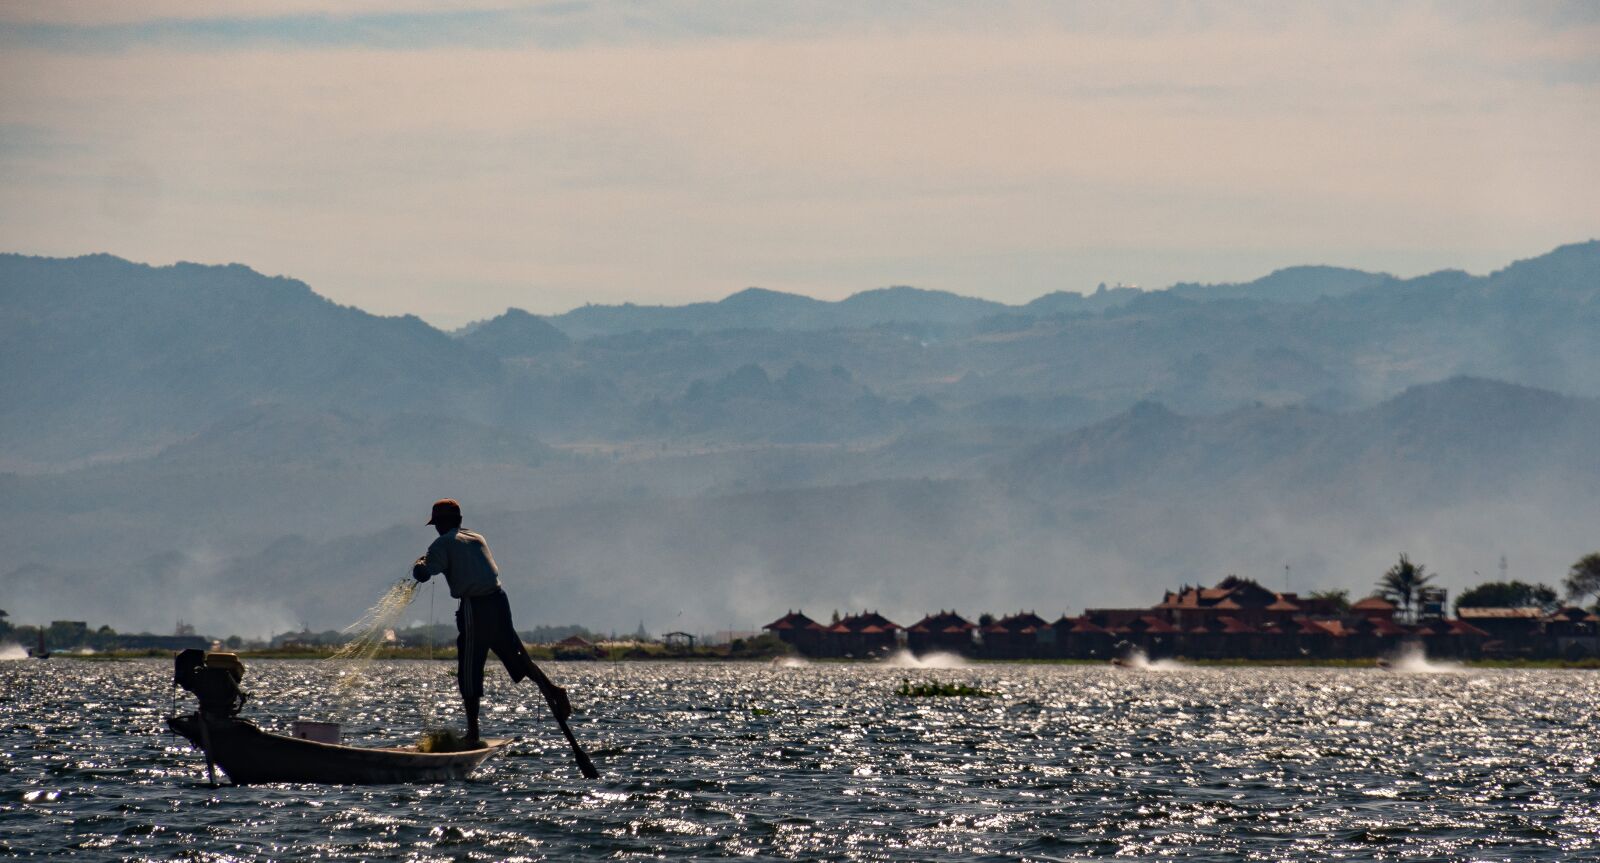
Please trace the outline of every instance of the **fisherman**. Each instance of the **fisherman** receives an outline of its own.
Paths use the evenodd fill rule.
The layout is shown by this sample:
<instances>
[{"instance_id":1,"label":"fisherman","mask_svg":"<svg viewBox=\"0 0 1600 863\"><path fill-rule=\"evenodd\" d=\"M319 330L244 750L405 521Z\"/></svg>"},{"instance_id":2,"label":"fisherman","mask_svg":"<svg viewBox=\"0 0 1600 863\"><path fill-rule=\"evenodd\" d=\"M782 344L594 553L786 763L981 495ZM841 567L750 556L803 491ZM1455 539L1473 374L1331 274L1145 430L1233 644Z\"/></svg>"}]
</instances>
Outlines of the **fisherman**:
<instances>
[{"instance_id":1,"label":"fisherman","mask_svg":"<svg viewBox=\"0 0 1600 863\"><path fill-rule=\"evenodd\" d=\"M564 722L572 712L566 691L552 682L531 660L513 626L508 599L500 584L498 569L483 535L462 528L461 505L454 499L440 499L433 504L429 522L440 536L431 543L426 554L416 560L411 576L419 582L427 582L434 574L445 574L452 597L461 600L456 615L458 634L458 682L467 718L467 738L472 742L480 739L479 714L487 652L494 651L516 683L531 677L541 690L558 721Z\"/></svg>"}]
</instances>

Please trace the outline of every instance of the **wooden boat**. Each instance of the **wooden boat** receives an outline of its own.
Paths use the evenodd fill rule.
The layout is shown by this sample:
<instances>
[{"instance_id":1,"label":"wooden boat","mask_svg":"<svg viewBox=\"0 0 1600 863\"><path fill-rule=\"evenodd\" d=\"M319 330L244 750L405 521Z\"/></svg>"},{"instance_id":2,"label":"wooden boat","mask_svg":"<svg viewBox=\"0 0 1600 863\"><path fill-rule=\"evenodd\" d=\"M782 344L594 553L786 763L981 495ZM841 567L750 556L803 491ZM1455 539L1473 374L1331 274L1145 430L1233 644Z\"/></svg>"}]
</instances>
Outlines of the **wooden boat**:
<instances>
[{"instance_id":1,"label":"wooden boat","mask_svg":"<svg viewBox=\"0 0 1600 863\"><path fill-rule=\"evenodd\" d=\"M425 753L413 748L357 747L265 732L254 723L237 717L249 697L238 687L246 671L236 655L189 649L175 655L173 683L197 695L200 709L191 714L166 718L168 726L205 753L211 782L215 786L218 765L236 785L278 783L369 784L439 782L466 778L478 765L512 741L508 739L483 740L479 748L455 752Z\"/></svg>"},{"instance_id":2,"label":"wooden boat","mask_svg":"<svg viewBox=\"0 0 1600 863\"><path fill-rule=\"evenodd\" d=\"M509 744L511 739L484 740L481 748L450 753L424 753L412 748L370 748L318 742L263 731L251 721L234 718L207 717L197 714L169 717L166 724L208 755L236 785L273 783L368 784L440 782L465 778L485 760Z\"/></svg>"}]
</instances>

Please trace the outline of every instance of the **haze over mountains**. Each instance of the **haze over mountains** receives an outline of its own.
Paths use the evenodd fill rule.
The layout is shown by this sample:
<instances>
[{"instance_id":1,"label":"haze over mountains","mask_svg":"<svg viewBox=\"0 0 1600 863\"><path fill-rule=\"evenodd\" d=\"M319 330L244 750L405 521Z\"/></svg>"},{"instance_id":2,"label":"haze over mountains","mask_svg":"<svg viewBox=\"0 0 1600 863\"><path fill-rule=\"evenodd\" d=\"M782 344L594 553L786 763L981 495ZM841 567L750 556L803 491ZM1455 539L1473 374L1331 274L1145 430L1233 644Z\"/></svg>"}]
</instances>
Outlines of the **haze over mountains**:
<instances>
[{"instance_id":1,"label":"haze over mountains","mask_svg":"<svg viewBox=\"0 0 1600 863\"><path fill-rule=\"evenodd\" d=\"M687 307L588 306L546 319L515 310L454 332L332 304L301 283L233 266L148 267L104 255L65 260L0 255L0 507L7 558L0 566L0 606L21 620L67 617L166 630L179 615L216 634L344 625L399 575L432 535L420 525L432 498L455 495L492 542L523 624L574 622L617 630L750 627L795 606L818 612L875 605L897 620L950 604L974 611L1036 607L1041 613L1150 600L1165 588L1239 572L1275 585L1345 587L1363 594L1396 553L1406 549L1459 590L1507 556L1514 578L1555 581L1576 556L1595 549L1600 471L1600 243L1587 241L1479 277L1451 270L1410 280L1331 267L1292 267L1247 284L1049 294L1021 307L913 288L885 288L833 303L757 289Z\"/></svg>"}]
</instances>

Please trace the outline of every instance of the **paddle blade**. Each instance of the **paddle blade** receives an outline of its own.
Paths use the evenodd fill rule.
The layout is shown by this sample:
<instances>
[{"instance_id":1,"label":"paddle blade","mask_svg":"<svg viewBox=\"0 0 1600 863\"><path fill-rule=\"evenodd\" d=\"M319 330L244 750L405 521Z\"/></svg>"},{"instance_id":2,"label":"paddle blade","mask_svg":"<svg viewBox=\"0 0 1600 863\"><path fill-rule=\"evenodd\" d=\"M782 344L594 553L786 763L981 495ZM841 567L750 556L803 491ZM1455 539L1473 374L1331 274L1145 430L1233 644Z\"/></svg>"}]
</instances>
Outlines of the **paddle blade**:
<instances>
[{"instance_id":1,"label":"paddle blade","mask_svg":"<svg viewBox=\"0 0 1600 863\"><path fill-rule=\"evenodd\" d=\"M575 757L581 772L584 777L588 779L599 779L599 773L592 763L588 755L580 749L575 751Z\"/></svg>"},{"instance_id":2,"label":"paddle blade","mask_svg":"<svg viewBox=\"0 0 1600 863\"><path fill-rule=\"evenodd\" d=\"M558 720L561 729L568 740L576 761L583 776L589 779L599 779L599 774L588 755L579 744L567 724L564 720Z\"/></svg>"}]
</instances>

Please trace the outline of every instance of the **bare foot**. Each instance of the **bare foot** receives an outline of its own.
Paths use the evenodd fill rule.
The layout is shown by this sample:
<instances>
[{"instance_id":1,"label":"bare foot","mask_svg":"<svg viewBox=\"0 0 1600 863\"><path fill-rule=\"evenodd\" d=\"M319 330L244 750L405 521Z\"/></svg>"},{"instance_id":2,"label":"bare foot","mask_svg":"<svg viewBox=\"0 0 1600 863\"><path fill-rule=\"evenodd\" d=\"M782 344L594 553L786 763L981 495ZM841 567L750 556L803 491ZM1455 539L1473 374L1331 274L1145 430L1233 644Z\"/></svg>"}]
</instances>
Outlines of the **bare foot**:
<instances>
[{"instance_id":1,"label":"bare foot","mask_svg":"<svg viewBox=\"0 0 1600 863\"><path fill-rule=\"evenodd\" d=\"M572 715L572 709L566 689L552 684L543 693L554 715L558 721L564 721Z\"/></svg>"}]
</instances>

